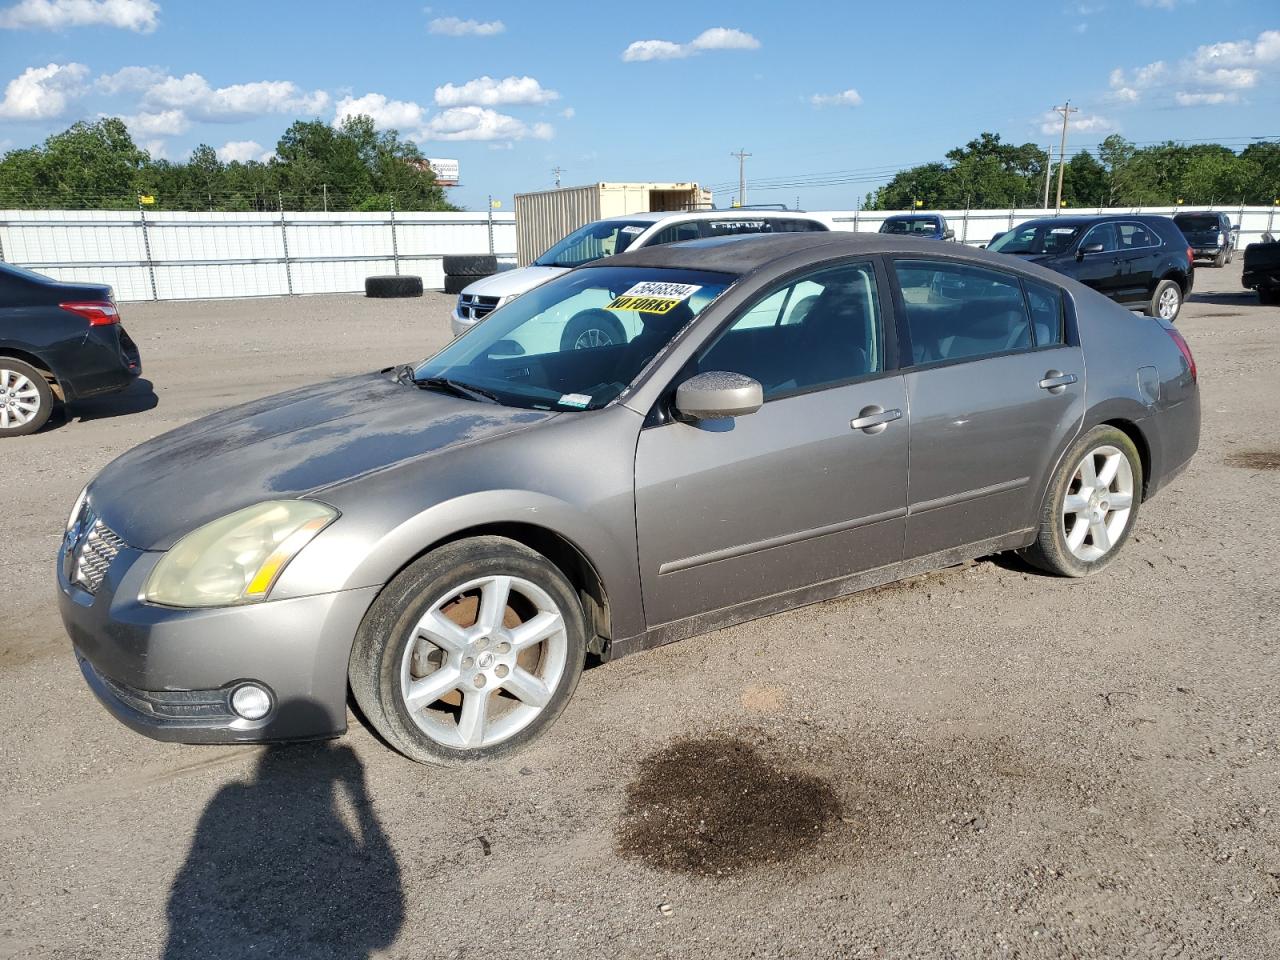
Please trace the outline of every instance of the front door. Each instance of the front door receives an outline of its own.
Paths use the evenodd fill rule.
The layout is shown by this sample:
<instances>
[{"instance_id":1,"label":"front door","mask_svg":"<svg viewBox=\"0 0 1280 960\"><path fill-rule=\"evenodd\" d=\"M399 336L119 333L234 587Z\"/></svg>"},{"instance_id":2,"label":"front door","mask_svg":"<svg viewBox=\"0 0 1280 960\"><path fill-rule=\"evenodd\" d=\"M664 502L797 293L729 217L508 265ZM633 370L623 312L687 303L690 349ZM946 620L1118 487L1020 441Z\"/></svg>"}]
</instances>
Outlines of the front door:
<instances>
[{"instance_id":1,"label":"front door","mask_svg":"<svg viewBox=\"0 0 1280 960\"><path fill-rule=\"evenodd\" d=\"M905 373L911 420L909 496L905 558L981 542L1033 527L1052 461L1062 441L1079 429L1084 407L1083 363L1080 348L1065 334L1063 293L1056 286L995 271L942 261L894 260L894 267L906 313L915 366ZM929 291L950 290L952 299L940 303Z\"/></svg>"},{"instance_id":2,"label":"front door","mask_svg":"<svg viewBox=\"0 0 1280 960\"><path fill-rule=\"evenodd\" d=\"M1087 245L1102 244L1104 250L1093 253L1078 253L1076 263L1067 265L1063 272L1108 297L1117 298L1123 294L1126 268L1118 250L1114 225L1109 222L1093 226L1075 249L1082 252Z\"/></svg>"},{"instance_id":3,"label":"front door","mask_svg":"<svg viewBox=\"0 0 1280 960\"><path fill-rule=\"evenodd\" d=\"M904 378L886 369L884 324L874 264L855 260L792 279L750 304L676 380L701 372L724 369L754 377L762 383L766 403L756 413L731 420L667 423L642 430L636 456L637 534L646 619L652 627L901 560L905 524L908 440Z\"/></svg>"}]
</instances>

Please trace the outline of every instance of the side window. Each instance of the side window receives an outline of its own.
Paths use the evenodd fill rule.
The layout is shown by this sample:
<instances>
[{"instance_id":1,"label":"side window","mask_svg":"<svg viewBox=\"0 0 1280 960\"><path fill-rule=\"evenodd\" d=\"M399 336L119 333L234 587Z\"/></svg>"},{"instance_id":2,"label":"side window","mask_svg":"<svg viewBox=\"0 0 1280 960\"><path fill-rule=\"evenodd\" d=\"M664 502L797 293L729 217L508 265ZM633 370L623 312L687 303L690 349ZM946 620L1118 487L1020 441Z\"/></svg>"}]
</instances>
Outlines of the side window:
<instances>
[{"instance_id":1,"label":"side window","mask_svg":"<svg viewBox=\"0 0 1280 960\"><path fill-rule=\"evenodd\" d=\"M1035 346L1041 346L1061 344L1065 343L1064 328L1064 318L1062 292L1059 288L1031 280L1024 280L1033 328Z\"/></svg>"},{"instance_id":2,"label":"side window","mask_svg":"<svg viewBox=\"0 0 1280 960\"><path fill-rule=\"evenodd\" d=\"M697 371L726 370L752 376L762 384L766 401L845 382L883 370L883 335L874 268L865 261L827 269L793 281L766 294L719 335L697 361Z\"/></svg>"},{"instance_id":3,"label":"side window","mask_svg":"<svg viewBox=\"0 0 1280 960\"><path fill-rule=\"evenodd\" d=\"M1114 252L1117 248L1114 225L1110 223L1103 223L1092 228L1081 241L1080 248L1090 244L1097 243L1103 244L1103 252Z\"/></svg>"},{"instance_id":4,"label":"side window","mask_svg":"<svg viewBox=\"0 0 1280 960\"><path fill-rule=\"evenodd\" d=\"M1136 222L1124 222L1116 225L1120 249L1133 249L1156 246L1159 242L1145 226Z\"/></svg>"},{"instance_id":5,"label":"side window","mask_svg":"<svg viewBox=\"0 0 1280 960\"><path fill-rule=\"evenodd\" d=\"M663 229L647 242L644 246L653 246L667 244L680 241L697 239L701 236L697 222L690 221L671 225Z\"/></svg>"},{"instance_id":6,"label":"side window","mask_svg":"<svg viewBox=\"0 0 1280 960\"><path fill-rule=\"evenodd\" d=\"M732 220L708 220L703 222L706 236L710 237L760 233L769 231L766 220L760 219L734 219Z\"/></svg>"},{"instance_id":7,"label":"side window","mask_svg":"<svg viewBox=\"0 0 1280 960\"><path fill-rule=\"evenodd\" d=\"M1032 345L1030 325L1020 283L1016 278L997 272L949 262L894 260L894 267L905 305L912 344L913 361L918 364L969 359L1027 349Z\"/></svg>"},{"instance_id":8,"label":"side window","mask_svg":"<svg viewBox=\"0 0 1280 960\"><path fill-rule=\"evenodd\" d=\"M773 218L768 221L771 232L779 233L800 232L824 232L828 228L815 221L796 219Z\"/></svg>"}]
</instances>

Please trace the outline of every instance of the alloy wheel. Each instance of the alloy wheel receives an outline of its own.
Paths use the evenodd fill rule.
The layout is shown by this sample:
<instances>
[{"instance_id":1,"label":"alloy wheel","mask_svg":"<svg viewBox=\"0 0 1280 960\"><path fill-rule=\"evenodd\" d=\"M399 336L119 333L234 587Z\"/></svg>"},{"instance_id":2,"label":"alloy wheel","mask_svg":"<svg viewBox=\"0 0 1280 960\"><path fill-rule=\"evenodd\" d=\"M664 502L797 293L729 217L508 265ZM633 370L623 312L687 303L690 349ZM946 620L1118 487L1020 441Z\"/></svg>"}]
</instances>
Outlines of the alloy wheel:
<instances>
[{"instance_id":1,"label":"alloy wheel","mask_svg":"<svg viewBox=\"0 0 1280 960\"><path fill-rule=\"evenodd\" d=\"M591 327L581 332L574 341L573 349L583 349L611 345L613 341L611 336L605 331L595 327Z\"/></svg>"},{"instance_id":2,"label":"alloy wheel","mask_svg":"<svg viewBox=\"0 0 1280 960\"><path fill-rule=\"evenodd\" d=\"M473 749L501 743L529 725L549 703L566 669L568 645L564 615L545 590L524 578L494 575L466 582L434 602L415 625L402 658L400 691L404 706L415 724L436 743L456 749Z\"/></svg>"},{"instance_id":3,"label":"alloy wheel","mask_svg":"<svg viewBox=\"0 0 1280 960\"><path fill-rule=\"evenodd\" d=\"M30 423L36 416L40 408L40 395L36 386L28 377L17 371L0 368L0 429L20 427Z\"/></svg>"},{"instance_id":4,"label":"alloy wheel","mask_svg":"<svg viewBox=\"0 0 1280 960\"><path fill-rule=\"evenodd\" d=\"M1135 496L1133 468L1125 454L1115 446L1103 445L1087 453L1078 464L1069 484L1062 508L1062 521L1067 547L1078 560L1093 562L1107 554L1120 539L1129 521Z\"/></svg>"},{"instance_id":5,"label":"alloy wheel","mask_svg":"<svg viewBox=\"0 0 1280 960\"><path fill-rule=\"evenodd\" d=\"M1158 303L1158 312L1161 319L1171 320L1175 319L1179 311L1180 303L1180 295L1176 287L1170 286L1160 293Z\"/></svg>"}]
</instances>

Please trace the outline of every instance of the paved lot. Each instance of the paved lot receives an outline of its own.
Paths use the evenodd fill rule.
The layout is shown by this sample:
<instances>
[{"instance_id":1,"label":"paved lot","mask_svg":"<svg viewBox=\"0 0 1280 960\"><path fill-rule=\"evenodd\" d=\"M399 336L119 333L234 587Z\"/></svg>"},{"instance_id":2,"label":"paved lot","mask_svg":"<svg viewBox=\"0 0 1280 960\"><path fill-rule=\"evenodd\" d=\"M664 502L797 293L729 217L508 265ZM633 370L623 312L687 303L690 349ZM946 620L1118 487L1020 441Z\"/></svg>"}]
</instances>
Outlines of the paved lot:
<instances>
[{"instance_id":1,"label":"paved lot","mask_svg":"<svg viewBox=\"0 0 1280 960\"><path fill-rule=\"evenodd\" d=\"M173 747L141 739L109 719L81 682L56 615L51 567L65 515L83 482L125 448L209 411L299 384L419 357L446 339L446 298L379 302L350 297L125 306L124 315L155 389L83 407L70 422L4 444L0 464L0 957L690 957L1123 956L1272 958L1280 939L1280 709L1279 471L1228 465L1239 454L1280 450L1280 312L1239 291L1239 263L1222 271L1202 269L1181 326L1198 358L1205 406L1202 450L1187 474L1143 509L1131 544L1104 576L1078 582L1042 577L1009 560L990 560L719 632L589 671L555 730L527 754L486 768L444 772L404 762L358 726L335 744L274 749Z\"/></svg>"}]
</instances>

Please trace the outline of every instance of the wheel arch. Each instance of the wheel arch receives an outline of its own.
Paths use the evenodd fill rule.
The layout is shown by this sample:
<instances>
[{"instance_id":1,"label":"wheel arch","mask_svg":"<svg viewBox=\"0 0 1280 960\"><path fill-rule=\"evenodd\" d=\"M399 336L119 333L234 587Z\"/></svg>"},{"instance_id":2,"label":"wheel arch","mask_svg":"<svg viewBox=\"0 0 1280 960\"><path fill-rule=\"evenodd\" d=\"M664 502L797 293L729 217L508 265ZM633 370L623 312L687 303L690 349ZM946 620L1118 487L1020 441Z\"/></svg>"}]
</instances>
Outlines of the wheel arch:
<instances>
[{"instance_id":1,"label":"wheel arch","mask_svg":"<svg viewBox=\"0 0 1280 960\"><path fill-rule=\"evenodd\" d=\"M6 345L0 343L0 359L5 357L21 361L31 366L43 375L50 388L53 392L57 400L65 402L65 390L56 373L51 366L37 355L23 349Z\"/></svg>"},{"instance_id":2,"label":"wheel arch","mask_svg":"<svg viewBox=\"0 0 1280 960\"><path fill-rule=\"evenodd\" d=\"M1114 417L1094 424L1114 427L1129 437L1138 450L1142 472L1142 502L1148 499L1152 474L1152 453L1151 446L1146 434L1137 422L1123 417Z\"/></svg>"}]
</instances>

